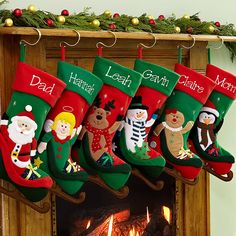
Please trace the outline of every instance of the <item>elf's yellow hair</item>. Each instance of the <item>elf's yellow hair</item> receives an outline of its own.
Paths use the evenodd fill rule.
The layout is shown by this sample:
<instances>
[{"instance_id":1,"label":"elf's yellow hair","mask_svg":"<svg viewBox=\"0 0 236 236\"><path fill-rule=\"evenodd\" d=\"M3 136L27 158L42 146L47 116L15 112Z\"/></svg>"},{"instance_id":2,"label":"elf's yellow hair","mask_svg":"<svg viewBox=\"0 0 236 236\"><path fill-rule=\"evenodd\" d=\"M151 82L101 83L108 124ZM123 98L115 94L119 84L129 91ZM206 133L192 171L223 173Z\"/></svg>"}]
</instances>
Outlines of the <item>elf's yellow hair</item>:
<instances>
[{"instance_id":1,"label":"elf's yellow hair","mask_svg":"<svg viewBox=\"0 0 236 236\"><path fill-rule=\"evenodd\" d=\"M64 123L69 123L70 125L70 134L71 136L74 127L76 123L75 117L72 113L68 112L62 112L60 113L55 117L53 125L51 127L52 130L55 130L56 129L56 125L59 120L63 122Z\"/></svg>"}]
</instances>

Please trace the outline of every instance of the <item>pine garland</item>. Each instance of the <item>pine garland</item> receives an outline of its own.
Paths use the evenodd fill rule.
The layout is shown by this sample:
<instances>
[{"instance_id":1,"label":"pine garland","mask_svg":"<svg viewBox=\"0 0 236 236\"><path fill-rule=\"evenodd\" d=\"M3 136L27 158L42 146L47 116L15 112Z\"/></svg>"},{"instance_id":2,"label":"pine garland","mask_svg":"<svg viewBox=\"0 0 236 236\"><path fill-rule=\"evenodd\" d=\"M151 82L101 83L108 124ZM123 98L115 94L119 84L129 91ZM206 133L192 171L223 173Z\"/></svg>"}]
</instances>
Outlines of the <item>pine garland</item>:
<instances>
[{"instance_id":1,"label":"pine garland","mask_svg":"<svg viewBox=\"0 0 236 236\"><path fill-rule=\"evenodd\" d=\"M217 26L213 21L208 22L206 21L201 21L197 13L191 16L187 17L176 18L175 15L162 19L153 19L154 23L150 24L150 18L145 14L143 14L136 19L140 22L136 25L131 22L135 18L124 14L117 17L112 17L111 14L105 14L105 13L98 15L89 12L90 8L86 8L85 10L77 14L66 16L64 24L58 21L58 15L45 11L40 10L33 12L24 8L22 11L22 15L17 17L11 10L0 10L0 27L5 27L5 19L12 19L14 26L25 27L48 28L55 28L85 30L95 31L104 30L111 30L115 32L149 32L165 34L173 34L178 33L177 28L181 33L199 34L215 35L224 36L236 36L236 30L234 24L229 24ZM231 54L232 62L236 55L236 43L225 43ZM51 19L53 21L53 25L48 25L47 19ZM93 20L99 20L100 25L93 24ZM6 0L0 0L0 6L6 3ZM111 28L111 24L116 27Z\"/></svg>"}]
</instances>

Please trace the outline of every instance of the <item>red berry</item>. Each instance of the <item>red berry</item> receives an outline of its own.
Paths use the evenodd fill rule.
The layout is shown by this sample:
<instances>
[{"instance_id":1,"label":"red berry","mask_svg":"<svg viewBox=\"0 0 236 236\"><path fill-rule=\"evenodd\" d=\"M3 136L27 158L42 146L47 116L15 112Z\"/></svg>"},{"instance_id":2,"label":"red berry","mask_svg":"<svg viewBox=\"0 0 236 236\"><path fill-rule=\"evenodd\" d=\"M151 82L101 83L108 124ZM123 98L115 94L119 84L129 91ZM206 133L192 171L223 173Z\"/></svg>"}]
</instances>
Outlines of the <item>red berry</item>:
<instances>
[{"instance_id":1,"label":"red berry","mask_svg":"<svg viewBox=\"0 0 236 236\"><path fill-rule=\"evenodd\" d=\"M51 19L47 19L46 22L49 27L52 27L54 25L54 21Z\"/></svg>"},{"instance_id":2,"label":"red berry","mask_svg":"<svg viewBox=\"0 0 236 236\"><path fill-rule=\"evenodd\" d=\"M21 17L22 15L22 10L18 8L14 10L13 13L15 17Z\"/></svg>"},{"instance_id":3,"label":"red berry","mask_svg":"<svg viewBox=\"0 0 236 236\"><path fill-rule=\"evenodd\" d=\"M114 23L110 23L109 25L109 29L114 30L116 29L116 25Z\"/></svg>"},{"instance_id":4,"label":"red berry","mask_svg":"<svg viewBox=\"0 0 236 236\"><path fill-rule=\"evenodd\" d=\"M165 16L163 15L159 15L158 19L160 20L164 20L165 18Z\"/></svg>"},{"instance_id":5,"label":"red berry","mask_svg":"<svg viewBox=\"0 0 236 236\"><path fill-rule=\"evenodd\" d=\"M153 25L157 24L156 23L154 19L150 19L149 22L149 24Z\"/></svg>"},{"instance_id":6,"label":"red berry","mask_svg":"<svg viewBox=\"0 0 236 236\"><path fill-rule=\"evenodd\" d=\"M188 34L192 34L193 32L193 28L192 27L188 27L186 31Z\"/></svg>"},{"instance_id":7,"label":"red berry","mask_svg":"<svg viewBox=\"0 0 236 236\"><path fill-rule=\"evenodd\" d=\"M113 16L113 18L121 17L120 16L120 14L119 13L115 13Z\"/></svg>"},{"instance_id":8,"label":"red berry","mask_svg":"<svg viewBox=\"0 0 236 236\"><path fill-rule=\"evenodd\" d=\"M65 9L61 11L61 15L66 16L70 15L69 14L69 11Z\"/></svg>"},{"instance_id":9,"label":"red berry","mask_svg":"<svg viewBox=\"0 0 236 236\"><path fill-rule=\"evenodd\" d=\"M218 22L215 22L215 26L218 27L222 26L221 25L220 22L216 21Z\"/></svg>"}]
</instances>

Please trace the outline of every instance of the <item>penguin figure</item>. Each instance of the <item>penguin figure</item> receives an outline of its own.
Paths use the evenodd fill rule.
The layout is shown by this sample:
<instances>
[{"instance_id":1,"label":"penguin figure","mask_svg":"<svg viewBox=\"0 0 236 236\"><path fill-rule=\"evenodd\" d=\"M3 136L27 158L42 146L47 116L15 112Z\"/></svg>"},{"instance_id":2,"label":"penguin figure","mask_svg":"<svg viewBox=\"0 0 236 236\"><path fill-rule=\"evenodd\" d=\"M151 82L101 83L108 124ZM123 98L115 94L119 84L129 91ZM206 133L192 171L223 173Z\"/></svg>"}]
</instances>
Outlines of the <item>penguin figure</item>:
<instances>
[{"instance_id":1,"label":"penguin figure","mask_svg":"<svg viewBox=\"0 0 236 236\"><path fill-rule=\"evenodd\" d=\"M219 113L215 108L214 104L208 100L204 107L201 110L198 117L197 128L198 139L201 147L204 151L209 147L213 145L216 140L215 131L216 127L216 123L218 116L219 118Z\"/></svg>"}]
</instances>

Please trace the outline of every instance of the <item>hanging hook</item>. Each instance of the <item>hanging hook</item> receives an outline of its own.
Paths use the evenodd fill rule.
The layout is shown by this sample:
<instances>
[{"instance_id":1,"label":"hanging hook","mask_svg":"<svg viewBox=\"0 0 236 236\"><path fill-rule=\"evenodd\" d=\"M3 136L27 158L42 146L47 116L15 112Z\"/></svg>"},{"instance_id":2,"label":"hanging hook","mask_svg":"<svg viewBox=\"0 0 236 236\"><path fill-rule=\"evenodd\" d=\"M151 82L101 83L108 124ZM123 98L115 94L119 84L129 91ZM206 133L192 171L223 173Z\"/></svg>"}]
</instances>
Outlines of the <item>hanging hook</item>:
<instances>
[{"instance_id":1,"label":"hanging hook","mask_svg":"<svg viewBox=\"0 0 236 236\"><path fill-rule=\"evenodd\" d=\"M142 52L143 48L147 48L148 49L153 48L156 44L157 40L156 36L152 33L149 32L148 34L150 34L154 39L154 41L152 45L148 46L142 43L140 43L137 45L138 49L138 59L142 59Z\"/></svg>"},{"instance_id":2,"label":"hanging hook","mask_svg":"<svg viewBox=\"0 0 236 236\"><path fill-rule=\"evenodd\" d=\"M218 35L216 36L221 40L221 44L217 47L211 47L207 46L208 49L213 49L217 50L221 48L222 48L223 44L224 46L224 41L223 37L222 37Z\"/></svg>"},{"instance_id":3,"label":"hanging hook","mask_svg":"<svg viewBox=\"0 0 236 236\"><path fill-rule=\"evenodd\" d=\"M70 43L64 41L60 42L61 54L61 60L64 61L65 61L65 49L66 45L70 47L74 47L79 43L81 36L80 38L80 34L79 31L72 29L72 31L74 31L77 35L78 36L77 40L74 44L70 44Z\"/></svg>"},{"instance_id":4,"label":"hanging hook","mask_svg":"<svg viewBox=\"0 0 236 236\"><path fill-rule=\"evenodd\" d=\"M190 49L194 47L196 42L196 39L193 35L189 34L189 35L193 40L193 41L192 45L188 47L188 46L183 45L179 45L178 47L186 49Z\"/></svg>"},{"instance_id":5,"label":"hanging hook","mask_svg":"<svg viewBox=\"0 0 236 236\"><path fill-rule=\"evenodd\" d=\"M221 42L220 46L216 47L211 47L207 46L208 54L208 63L211 64L211 49L217 50L221 48L222 48L223 44L224 44L224 40L223 37L222 37L218 35L217 36L221 41Z\"/></svg>"},{"instance_id":6,"label":"hanging hook","mask_svg":"<svg viewBox=\"0 0 236 236\"><path fill-rule=\"evenodd\" d=\"M39 29L35 28L32 28L37 31L38 35L38 37L37 41L33 43L29 42L27 42L26 40L22 40L21 39L20 44L26 44L32 46L36 45L40 40L42 35Z\"/></svg>"},{"instance_id":7,"label":"hanging hook","mask_svg":"<svg viewBox=\"0 0 236 236\"><path fill-rule=\"evenodd\" d=\"M111 31L107 31L107 32L112 34L114 37L114 42L110 45L105 44L102 42L101 41L96 43L96 46L98 50L98 56L102 56L102 50L103 46L109 48L113 47L116 43L117 42L117 38L115 33Z\"/></svg>"}]
</instances>

